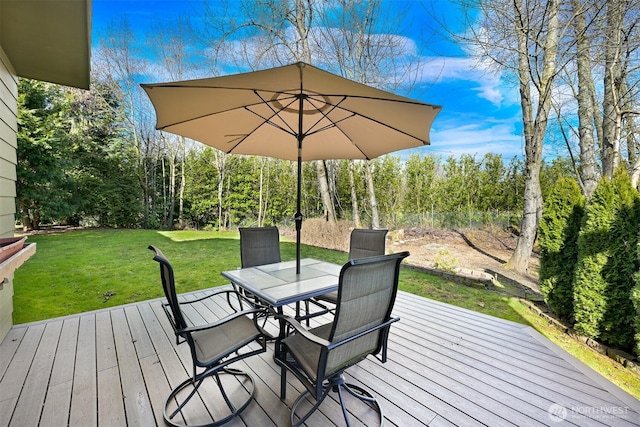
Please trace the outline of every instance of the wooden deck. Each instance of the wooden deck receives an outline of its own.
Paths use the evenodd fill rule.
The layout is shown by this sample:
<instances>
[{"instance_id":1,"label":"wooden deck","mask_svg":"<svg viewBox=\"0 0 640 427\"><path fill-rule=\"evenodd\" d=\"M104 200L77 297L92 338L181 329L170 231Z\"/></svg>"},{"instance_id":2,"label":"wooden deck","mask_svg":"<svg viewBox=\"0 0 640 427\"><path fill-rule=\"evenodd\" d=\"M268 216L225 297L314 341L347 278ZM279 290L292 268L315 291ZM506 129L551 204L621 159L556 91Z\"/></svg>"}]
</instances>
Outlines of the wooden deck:
<instances>
[{"instance_id":1,"label":"wooden deck","mask_svg":"<svg viewBox=\"0 0 640 427\"><path fill-rule=\"evenodd\" d=\"M350 381L367 384L381 399L388 425L403 426L507 426L566 425L589 426L640 426L640 402L624 392L545 339L531 328L400 292L394 312L403 319L392 327L388 362L384 365L372 359L349 369ZM125 426L163 425L161 406L172 385L179 384L190 372L190 356L186 345L177 346L158 299L141 303L26 325L15 326L0 345L0 426ZM279 400L279 371L272 359L271 344L268 352L247 360L241 367L252 373L256 381L256 400L231 426L284 426L288 424L289 408L301 390L298 380L290 380L286 402ZM330 400L306 424L310 426L344 425L337 402ZM361 425L371 424L366 410L355 413ZM217 307L204 308L198 313L206 318L216 312Z\"/></svg>"}]
</instances>

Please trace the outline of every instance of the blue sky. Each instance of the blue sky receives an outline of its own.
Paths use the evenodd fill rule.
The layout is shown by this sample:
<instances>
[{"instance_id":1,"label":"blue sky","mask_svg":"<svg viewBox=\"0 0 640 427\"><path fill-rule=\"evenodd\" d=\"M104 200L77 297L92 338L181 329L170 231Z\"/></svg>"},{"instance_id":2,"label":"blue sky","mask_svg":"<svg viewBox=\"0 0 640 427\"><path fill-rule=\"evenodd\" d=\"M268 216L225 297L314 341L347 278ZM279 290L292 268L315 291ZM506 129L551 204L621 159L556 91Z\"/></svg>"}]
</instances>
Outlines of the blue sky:
<instances>
[{"instance_id":1,"label":"blue sky","mask_svg":"<svg viewBox=\"0 0 640 427\"><path fill-rule=\"evenodd\" d=\"M420 148L421 152L447 157L463 154L475 155L478 160L488 152L502 155L505 163L515 156L524 157L524 147L519 100L517 88L500 76L478 64L467 55L464 48L444 40L438 36L438 28L420 0L408 0L401 4L407 9L405 30L397 36L408 38L418 45L420 38L429 40L429 46L416 46L416 51L420 53L420 60L426 63L418 85L407 95L422 101L443 106L443 110L435 121L431 131L431 146ZM146 38L145 33L162 25L172 25L173 17L184 14L193 14L199 0L176 1L164 0L137 1L123 0L93 0L92 41L94 48L100 44L109 22L125 17L130 23L141 43ZM431 0L427 8L432 6L440 18L455 22L456 10L448 0ZM157 77L145 82L167 81L171 79Z\"/></svg>"}]
</instances>

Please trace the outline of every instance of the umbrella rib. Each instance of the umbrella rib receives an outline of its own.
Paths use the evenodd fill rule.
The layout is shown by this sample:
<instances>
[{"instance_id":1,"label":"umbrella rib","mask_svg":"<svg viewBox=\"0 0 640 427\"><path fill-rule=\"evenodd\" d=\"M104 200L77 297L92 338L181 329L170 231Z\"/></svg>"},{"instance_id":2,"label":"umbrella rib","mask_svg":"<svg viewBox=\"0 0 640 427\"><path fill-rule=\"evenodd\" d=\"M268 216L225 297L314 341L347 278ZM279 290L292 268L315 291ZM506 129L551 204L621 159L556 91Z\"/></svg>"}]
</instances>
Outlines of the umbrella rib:
<instances>
[{"instance_id":1,"label":"umbrella rib","mask_svg":"<svg viewBox=\"0 0 640 427\"><path fill-rule=\"evenodd\" d=\"M262 105L262 101L256 102L249 105L244 105L238 106L224 110L207 113L202 115L166 124L160 127L157 127L158 130L165 130L170 127L176 126L195 121L208 117L226 113L236 110L245 109L251 111L249 108L256 106Z\"/></svg>"},{"instance_id":2,"label":"umbrella rib","mask_svg":"<svg viewBox=\"0 0 640 427\"><path fill-rule=\"evenodd\" d=\"M253 90L254 94L261 100L263 104L268 106L273 113L272 117L266 118L255 112L247 108L247 110L251 112L266 121L262 124L266 123L270 124L275 127L294 136L296 135L296 131L284 120L282 121L287 125L288 131L281 126L276 124L271 121L272 118L278 115L279 111L275 110L271 103L266 100L259 94L257 90ZM282 108L283 110L287 108L297 100L296 96L292 94L292 98L291 102Z\"/></svg>"},{"instance_id":3,"label":"umbrella rib","mask_svg":"<svg viewBox=\"0 0 640 427\"><path fill-rule=\"evenodd\" d=\"M297 136L297 133L289 128L289 129L286 128L275 123L270 120L270 118L266 118L256 112L252 110L247 107L245 107L246 110L251 113L264 120L264 121L251 132L250 133L254 132L262 126L266 124L268 124L275 127L280 130L293 136Z\"/></svg>"},{"instance_id":4,"label":"umbrella rib","mask_svg":"<svg viewBox=\"0 0 640 427\"><path fill-rule=\"evenodd\" d=\"M399 133L419 141L423 144L427 144L427 141L381 121L372 118L368 116L343 107L341 105L347 98L347 96L343 96L341 100L334 104L328 104L333 107L327 112L321 112L322 116L331 122L330 124L309 132L304 136L307 136L319 133L333 127L337 128L366 158L367 156L339 126L340 123L355 116L361 117L386 127ZM395 100L380 98L358 96L357 98L383 101L386 102L393 102L417 105L426 105L422 103L399 100ZM346 112L350 113L350 115L339 120L335 121L326 116L338 108ZM320 119L309 129L313 129L313 126L317 125L322 119ZM356 96L348 96L351 98L356 98Z\"/></svg>"}]
</instances>

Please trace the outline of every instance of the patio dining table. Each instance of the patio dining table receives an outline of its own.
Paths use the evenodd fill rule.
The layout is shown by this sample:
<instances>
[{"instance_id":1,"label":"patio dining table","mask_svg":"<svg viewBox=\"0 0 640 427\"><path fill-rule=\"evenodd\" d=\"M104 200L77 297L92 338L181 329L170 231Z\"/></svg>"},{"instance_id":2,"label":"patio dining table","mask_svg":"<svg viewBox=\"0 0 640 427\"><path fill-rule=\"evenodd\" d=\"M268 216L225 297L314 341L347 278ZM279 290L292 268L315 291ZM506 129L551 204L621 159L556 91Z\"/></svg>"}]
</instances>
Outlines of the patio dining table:
<instances>
[{"instance_id":1,"label":"patio dining table","mask_svg":"<svg viewBox=\"0 0 640 427\"><path fill-rule=\"evenodd\" d=\"M342 266L310 258L300 260L300 273L296 274L296 264L295 260L225 271L221 273L227 279L274 309L277 314L283 314L283 307L290 304L301 302L338 289L339 276ZM282 338L285 332L281 323L280 336Z\"/></svg>"}]
</instances>

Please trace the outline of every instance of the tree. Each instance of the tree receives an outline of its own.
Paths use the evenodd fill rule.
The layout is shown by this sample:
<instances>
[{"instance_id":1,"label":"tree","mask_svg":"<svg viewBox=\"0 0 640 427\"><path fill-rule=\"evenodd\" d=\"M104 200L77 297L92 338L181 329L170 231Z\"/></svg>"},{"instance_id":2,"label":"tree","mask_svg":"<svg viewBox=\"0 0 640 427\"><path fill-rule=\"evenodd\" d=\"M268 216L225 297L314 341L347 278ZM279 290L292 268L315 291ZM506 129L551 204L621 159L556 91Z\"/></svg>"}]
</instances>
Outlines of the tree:
<instances>
[{"instance_id":1,"label":"tree","mask_svg":"<svg viewBox=\"0 0 640 427\"><path fill-rule=\"evenodd\" d=\"M223 186L223 182L219 177L219 171L216 166L216 154L220 152L209 147L199 150L193 149L187 154L185 174L186 178L185 195L185 220L189 226L198 228L215 227L222 228L221 222L222 212L221 202Z\"/></svg>"},{"instance_id":2,"label":"tree","mask_svg":"<svg viewBox=\"0 0 640 427\"><path fill-rule=\"evenodd\" d=\"M145 116L145 111L142 107L142 91L136 79L146 69L147 65L135 43L134 33L130 24L125 18L111 23L107 31L108 35L102 41L93 58L92 69L98 70L98 79L106 84L112 85L114 91L119 91L122 95L122 106L126 112L125 118L128 125L125 140L130 144L135 155L138 183L143 193L142 199L145 208L143 214L143 227L149 227L152 223L152 214L155 203L155 195L151 192L153 174L156 162L154 157L159 151L156 146L155 132L152 128L150 117Z\"/></svg>"},{"instance_id":3,"label":"tree","mask_svg":"<svg viewBox=\"0 0 640 427\"><path fill-rule=\"evenodd\" d=\"M67 170L71 167L70 145L68 134L71 122L68 116L70 105L60 86L27 79L20 79L18 91L17 173L16 192L17 210L20 214L24 229L38 229L43 221L50 221L72 216L74 211L73 203L69 195L74 183Z\"/></svg>"},{"instance_id":4,"label":"tree","mask_svg":"<svg viewBox=\"0 0 640 427\"><path fill-rule=\"evenodd\" d=\"M413 44L397 36L402 14L392 11L385 15L382 1L343 0L332 3L317 0L267 1L254 1L246 0L236 4L238 13L229 16L220 14L220 8L211 7L206 15L210 30L205 35L209 40L220 39L220 43L215 45L216 62L226 64L239 64L244 69L248 63L253 69L299 61L312 63L356 81L387 89L402 88L409 91L412 79L422 70L416 65L419 55ZM332 174L327 169L327 162L316 161L315 165L318 185L326 219L334 223L337 217L335 205L336 195L332 190L336 184L330 181ZM370 166L365 164L368 196L367 200L374 228L379 228L377 201ZM356 197L357 191L352 191L352 210L362 209ZM384 4L390 8L396 4ZM357 220L358 213L352 215Z\"/></svg>"},{"instance_id":5,"label":"tree","mask_svg":"<svg viewBox=\"0 0 640 427\"><path fill-rule=\"evenodd\" d=\"M70 133L70 155L74 162L74 169L70 171L74 178L75 185L73 191L76 202L74 215L76 226L82 219L91 224L110 227L135 227L139 225L142 209L141 191L137 183L134 154L129 145L124 143L124 131L126 124L120 98L110 85L103 84L99 81L94 81L89 91L69 90L72 96L71 107L69 114L73 124Z\"/></svg>"},{"instance_id":6,"label":"tree","mask_svg":"<svg viewBox=\"0 0 640 427\"><path fill-rule=\"evenodd\" d=\"M475 2L467 2L467 7L475 13L467 14L469 33L461 39L477 48L479 59L489 59L499 70L508 72L517 79L521 103L525 149L525 178L523 215L516 247L506 266L520 272L527 272L529 259L532 252L542 211L542 197L539 178L542 159L543 144L550 110L553 84L558 70L557 63L558 44L561 31L559 18L560 8L559 0L509 1L491 1L479 0ZM475 11L480 12L477 25Z\"/></svg>"},{"instance_id":7,"label":"tree","mask_svg":"<svg viewBox=\"0 0 640 427\"><path fill-rule=\"evenodd\" d=\"M435 187L436 177L439 166L439 158L432 155L421 156L417 154L413 154L407 160L404 165L405 189L403 211L408 214L421 216L426 213L434 210L435 200ZM419 222L422 223L422 217Z\"/></svg>"},{"instance_id":8,"label":"tree","mask_svg":"<svg viewBox=\"0 0 640 427\"><path fill-rule=\"evenodd\" d=\"M413 80L421 68L412 45L396 35L401 33L402 17L406 15L400 10L391 10L389 3L384 10L380 0L341 0L332 9L320 14L318 20L321 24L317 31L319 35L310 40L317 45L310 47L317 59L328 66L333 71L350 79L368 85L396 91L401 85L407 91L413 86L409 83ZM371 163L365 159L364 164L372 229L380 228L380 220ZM359 209L355 189L351 189L353 210ZM354 213L354 222L359 223L358 214Z\"/></svg>"},{"instance_id":9,"label":"tree","mask_svg":"<svg viewBox=\"0 0 640 427\"><path fill-rule=\"evenodd\" d=\"M640 357L640 267L634 276L635 282L636 283L631 293L631 300L635 308L636 313L635 318L635 354ZM637 258L638 264L640 266L640 230L638 233Z\"/></svg>"},{"instance_id":10,"label":"tree","mask_svg":"<svg viewBox=\"0 0 640 427\"><path fill-rule=\"evenodd\" d=\"M562 40L561 54L566 65L561 85L571 89L577 109L577 130L574 130L580 152L579 160L575 165L579 175L579 182L586 197L591 198L600 176L611 178L614 170L625 161L623 147L627 145L626 165L631 173L635 188L640 174L640 166L635 155L638 151L637 143L633 135L639 113L638 106L638 67L637 54L640 44L638 13L640 3L636 0L591 1L571 0L566 18L571 24L571 30ZM572 103L571 108L562 110L556 106L559 118L565 126L574 127L576 119L573 113L575 107ZM563 134L571 155L571 135Z\"/></svg>"},{"instance_id":11,"label":"tree","mask_svg":"<svg viewBox=\"0 0 640 427\"><path fill-rule=\"evenodd\" d=\"M177 17L174 25L160 27L159 25L154 28L148 44L154 54L159 60L164 72L171 81L182 80L187 77L187 70L193 66L192 55L189 50L184 35L188 33L188 24L186 19ZM177 185L178 211L178 228L184 228L184 195L186 182L185 169L186 145L186 138L182 136L169 137L165 136L160 139L164 142L169 163L170 175L169 196L170 194L168 226L172 227ZM179 161L180 182L176 184L177 165Z\"/></svg>"},{"instance_id":12,"label":"tree","mask_svg":"<svg viewBox=\"0 0 640 427\"><path fill-rule=\"evenodd\" d=\"M310 44L311 32L315 25L315 19L322 7L317 0L296 0L289 2L282 2L271 0L266 2L247 0L236 5L238 12L236 19L221 18L218 8L206 9L211 31L205 35L213 40L221 40L214 45L218 61L220 57L224 63L233 63L239 61L243 64L249 64L254 69L299 61L313 63ZM323 161L316 161L317 180L326 219L331 222L336 222L336 215L330 188L326 166Z\"/></svg>"},{"instance_id":13,"label":"tree","mask_svg":"<svg viewBox=\"0 0 640 427\"><path fill-rule=\"evenodd\" d=\"M575 59L578 77L576 96L578 107L578 136L580 151L580 159L579 178L585 197L589 200L595 191L600 175L597 167L594 128L596 121L596 117L599 117L597 106L595 102L596 98L591 59L592 51L591 38L588 30L587 17L591 9L595 6L594 2L578 0L571 0L572 11L574 18L572 22L573 26L576 50Z\"/></svg>"}]
</instances>

